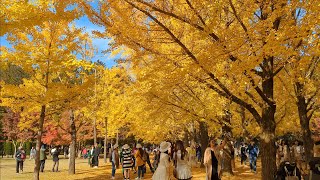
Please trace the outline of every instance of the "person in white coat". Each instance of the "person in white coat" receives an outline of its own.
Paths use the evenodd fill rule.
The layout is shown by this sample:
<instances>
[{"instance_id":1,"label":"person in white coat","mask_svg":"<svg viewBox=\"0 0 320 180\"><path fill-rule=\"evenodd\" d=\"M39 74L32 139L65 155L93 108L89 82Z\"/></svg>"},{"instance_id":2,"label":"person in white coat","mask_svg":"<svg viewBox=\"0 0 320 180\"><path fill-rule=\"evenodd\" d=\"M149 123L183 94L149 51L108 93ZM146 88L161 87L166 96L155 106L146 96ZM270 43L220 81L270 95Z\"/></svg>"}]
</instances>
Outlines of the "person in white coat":
<instances>
[{"instance_id":1,"label":"person in white coat","mask_svg":"<svg viewBox=\"0 0 320 180\"><path fill-rule=\"evenodd\" d=\"M189 156L185 148L184 147L183 143L181 140L177 140L179 141L176 141L176 145L173 159L174 159L176 164L175 165L176 176L175 178L179 180L190 180L192 177L191 168L189 165L189 161L188 163Z\"/></svg>"},{"instance_id":2,"label":"person in white coat","mask_svg":"<svg viewBox=\"0 0 320 180\"><path fill-rule=\"evenodd\" d=\"M169 162L169 158L168 151L171 146L171 143L164 141L160 144L160 152L161 152L158 166L155 172L152 177L152 180L169 180L170 178L169 169L170 165Z\"/></svg>"}]
</instances>

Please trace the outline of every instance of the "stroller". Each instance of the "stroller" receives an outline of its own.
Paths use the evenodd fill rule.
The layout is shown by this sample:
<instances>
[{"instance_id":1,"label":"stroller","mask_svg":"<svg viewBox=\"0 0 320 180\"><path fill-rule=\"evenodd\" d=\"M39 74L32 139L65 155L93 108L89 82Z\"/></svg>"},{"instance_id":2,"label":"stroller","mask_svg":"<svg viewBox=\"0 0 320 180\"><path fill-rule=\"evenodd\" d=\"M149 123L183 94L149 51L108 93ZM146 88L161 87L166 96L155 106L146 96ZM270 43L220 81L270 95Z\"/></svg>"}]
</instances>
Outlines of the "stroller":
<instances>
[{"instance_id":1,"label":"stroller","mask_svg":"<svg viewBox=\"0 0 320 180\"><path fill-rule=\"evenodd\" d=\"M279 180L301 180L301 173L299 169L296 164L297 163L291 163L288 161L286 161L281 163L278 170L277 171L276 178L274 179Z\"/></svg>"}]
</instances>

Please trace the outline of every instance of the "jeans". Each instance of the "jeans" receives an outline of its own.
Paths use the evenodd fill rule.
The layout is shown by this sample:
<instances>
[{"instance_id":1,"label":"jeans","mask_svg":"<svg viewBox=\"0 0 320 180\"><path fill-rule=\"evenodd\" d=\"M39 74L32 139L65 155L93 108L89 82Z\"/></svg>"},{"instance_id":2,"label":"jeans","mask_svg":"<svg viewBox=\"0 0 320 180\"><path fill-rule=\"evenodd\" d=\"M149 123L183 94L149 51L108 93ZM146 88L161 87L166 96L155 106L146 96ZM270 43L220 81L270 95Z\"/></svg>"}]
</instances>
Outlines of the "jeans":
<instances>
[{"instance_id":1,"label":"jeans","mask_svg":"<svg viewBox=\"0 0 320 180\"><path fill-rule=\"evenodd\" d=\"M40 171L43 172L45 165L45 160L40 160Z\"/></svg>"},{"instance_id":2,"label":"jeans","mask_svg":"<svg viewBox=\"0 0 320 180\"><path fill-rule=\"evenodd\" d=\"M23 161L21 160L22 161L17 160L16 163L16 173L19 173L19 167L22 172L23 170Z\"/></svg>"},{"instance_id":3,"label":"jeans","mask_svg":"<svg viewBox=\"0 0 320 180\"><path fill-rule=\"evenodd\" d=\"M138 166L138 177L141 178L139 177L144 177L144 166L146 165L140 165L142 166Z\"/></svg>"},{"instance_id":4,"label":"jeans","mask_svg":"<svg viewBox=\"0 0 320 180\"><path fill-rule=\"evenodd\" d=\"M56 167L56 172L58 172L59 161L54 161L53 167L52 170L54 172L55 165Z\"/></svg>"},{"instance_id":5,"label":"jeans","mask_svg":"<svg viewBox=\"0 0 320 180\"><path fill-rule=\"evenodd\" d=\"M116 166L114 162L112 160L112 177L116 176L115 175L116 170Z\"/></svg>"},{"instance_id":6,"label":"jeans","mask_svg":"<svg viewBox=\"0 0 320 180\"><path fill-rule=\"evenodd\" d=\"M250 163L250 169L254 171L256 171L256 165L257 157L253 156L251 156L249 157Z\"/></svg>"},{"instance_id":7,"label":"jeans","mask_svg":"<svg viewBox=\"0 0 320 180\"><path fill-rule=\"evenodd\" d=\"M201 162L202 158L201 159L201 154L198 154L197 156L198 162Z\"/></svg>"}]
</instances>

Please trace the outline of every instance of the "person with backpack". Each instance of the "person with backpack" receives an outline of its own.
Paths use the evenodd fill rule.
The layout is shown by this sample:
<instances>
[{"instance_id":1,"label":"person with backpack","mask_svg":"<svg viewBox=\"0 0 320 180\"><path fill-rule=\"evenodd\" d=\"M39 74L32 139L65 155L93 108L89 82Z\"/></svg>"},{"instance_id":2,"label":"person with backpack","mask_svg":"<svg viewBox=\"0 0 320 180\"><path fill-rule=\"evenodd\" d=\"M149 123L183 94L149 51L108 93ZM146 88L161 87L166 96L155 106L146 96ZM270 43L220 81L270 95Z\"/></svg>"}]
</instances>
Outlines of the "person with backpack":
<instances>
[{"instance_id":1,"label":"person with backpack","mask_svg":"<svg viewBox=\"0 0 320 180\"><path fill-rule=\"evenodd\" d=\"M254 141L253 140L249 143L251 144L249 145L247 150L249 155L250 166L251 172L252 170L255 174L256 172L256 163L259 151L258 147L256 146Z\"/></svg>"},{"instance_id":2,"label":"person with backpack","mask_svg":"<svg viewBox=\"0 0 320 180\"><path fill-rule=\"evenodd\" d=\"M135 164L138 169L138 177L136 178L137 180L145 178L144 177L144 172L146 171L144 171L146 159L144 158L143 157L144 152L142 148L141 144L137 144L136 146L137 150L135 155L136 163L137 164Z\"/></svg>"},{"instance_id":3,"label":"person with backpack","mask_svg":"<svg viewBox=\"0 0 320 180\"><path fill-rule=\"evenodd\" d=\"M56 172L58 172L59 162L59 152L60 154L59 148L55 147L51 150L52 158L53 156L53 161L54 163L52 168L52 172L54 172L54 168L56 167Z\"/></svg>"},{"instance_id":4,"label":"person with backpack","mask_svg":"<svg viewBox=\"0 0 320 180\"><path fill-rule=\"evenodd\" d=\"M16 171L17 175L19 172L19 168L22 173L23 171L23 163L26 158L26 155L24 150L22 146L20 146L17 151L15 156L16 158Z\"/></svg>"}]
</instances>

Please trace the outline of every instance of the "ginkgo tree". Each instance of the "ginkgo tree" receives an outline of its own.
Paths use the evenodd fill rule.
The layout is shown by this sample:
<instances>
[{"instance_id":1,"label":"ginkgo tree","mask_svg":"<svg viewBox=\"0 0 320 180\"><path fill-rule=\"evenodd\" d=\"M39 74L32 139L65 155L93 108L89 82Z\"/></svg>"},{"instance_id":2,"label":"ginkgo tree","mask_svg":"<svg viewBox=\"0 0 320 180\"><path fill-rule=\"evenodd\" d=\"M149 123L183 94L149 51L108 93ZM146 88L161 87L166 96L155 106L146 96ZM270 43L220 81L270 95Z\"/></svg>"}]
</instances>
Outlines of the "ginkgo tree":
<instances>
[{"instance_id":1,"label":"ginkgo tree","mask_svg":"<svg viewBox=\"0 0 320 180\"><path fill-rule=\"evenodd\" d=\"M107 69L101 66L96 66L97 70L97 77L100 77L95 79L96 83L95 87L91 92L90 102L87 106L83 108L86 116L95 118L97 125L97 129L101 136L104 136L105 141L104 144L107 144L108 137L115 137L115 136L122 125L123 125L122 120L126 115L126 107L125 105L126 99L124 90L126 86L128 86L130 82L128 74L124 68L120 66ZM104 148L104 158L106 162L106 148Z\"/></svg>"},{"instance_id":2,"label":"ginkgo tree","mask_svg":"<svg viewBox=\"0 0 320 180\"><path fill-rule=\"evenodd\" d=\"M206 85L210 91L214 91L220 95L242 106L249 111L261 130L262 180L272 180L276 170L276 160L275 137L276 125L275 116L277 108L277 103L274 96L275 92L275 78L288 63L294 63L296 56L308 41L313 34L318 34L319 14L318 7L313 5L319 1L271 1L256 1L252 0L246 1L199 1L179 0L171 1L120 0L118 1L101 1L98 8L92 7L85 2L80 2L86 13L93 23L106 27L106 32L96 33L102 37L111 36L114 40L111 48L116 49L124 45L136 56L144 56L148 58L127 58L133 66L146 66L153 63L154 71L159 74L159 79L176 79L176 81L183 81L190 77ZM304 10L302 14L296 13L300 9Z\"/></svg>"},{"instance_id":3,"label":"ginkgo tree","mask_svg":"<svg viewBox=\"0 0 320 180\"><path fill-rule=\"evenodd\" d=\"M17 30L22 31L27 31L27 27L28 28L38 25L42 25L43 22L51 20L52 21L60 20L63 17L64 20L73 20L81 15L81 11L76 8L70 8L70 5L74 3L74 2L67 0L36 0L32 1L18 0L1 0L0 22L1 26L0 32L0 36L3 36ZM68 7L69 5L69 9L65 9Z\"/></svg>"},{"instance_id":4,"label":"ginkgo tree","mask_svg":"<svg viewBox=\"0 0 320 180\"><path fill-rule=\"evenodd\" d=\"M25 114L32 112L39 112L37 132L37 143L36 148L37 154L35 160L34 179L39 179L40 158L39 155L44 122L47 116L56 111L55 107L63 107L77 102L72 101L73 98L79 98L79 94L90 86L91 80L82 78L88 69L92 66L85 61L77 59L77 53L82 52L84 43L89 41L89 37L79 29L78 29L68 21L58 21L46 22L41 26L30 27L27 32L16 31L11 33L6 40L12 45L11 49L2 47L1 59L6 63L11 63L21 67L30 77L23 79L23 83L19 85L2 84L2 105L9 107L16 111L22 108Z\"/></svg>"}]
</instances>

